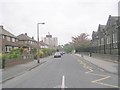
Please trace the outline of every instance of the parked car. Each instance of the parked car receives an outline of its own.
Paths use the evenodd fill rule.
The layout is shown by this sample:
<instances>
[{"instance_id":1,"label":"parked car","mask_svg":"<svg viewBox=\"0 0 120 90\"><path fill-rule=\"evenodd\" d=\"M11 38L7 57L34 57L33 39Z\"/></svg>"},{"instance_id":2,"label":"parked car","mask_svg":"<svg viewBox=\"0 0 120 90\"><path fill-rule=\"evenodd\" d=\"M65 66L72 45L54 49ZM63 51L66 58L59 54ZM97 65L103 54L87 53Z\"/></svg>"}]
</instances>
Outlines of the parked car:
<instances>
[{"instance_id":1,"label":"parked car","mask_svg":"<svg viewBox=\"0 0 120 90\"><path fill-rule=\"evenodd\" d=\"M60 52L56 52L54 55L54 59L55 58L61 57L61 53Z\"/></svg>"},{"instance_id":2,"label":"parked car","mask_svg":"<svg viewBox=\"0 0 120 90\"><path fill-rule=\"evenodd\" d=\"M64 54L65 54L65 52L61 52Z\"/></svg>"},{"instance_id":3,"label":"parked car","mask_svg":"<svg viewBox=\"0 0 120 90\"><path fill-rule=\"evenodd\" d=\"M61 55L63 55L63 52L60 52Z\"/></svg>"}]
</instances>

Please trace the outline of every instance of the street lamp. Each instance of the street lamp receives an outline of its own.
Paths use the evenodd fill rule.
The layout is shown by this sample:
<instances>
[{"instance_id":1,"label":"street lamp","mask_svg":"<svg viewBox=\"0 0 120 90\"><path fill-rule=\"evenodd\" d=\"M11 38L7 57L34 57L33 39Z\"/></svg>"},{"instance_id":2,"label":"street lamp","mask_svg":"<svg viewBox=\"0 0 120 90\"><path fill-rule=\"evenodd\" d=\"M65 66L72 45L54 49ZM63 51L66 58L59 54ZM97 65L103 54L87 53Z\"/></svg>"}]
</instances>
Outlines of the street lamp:
<instances>
[{"instance_id":1,"label":"street lamp","mask_svg":"<svg viewBox=\"0 0 120 90\"><path fill-rule=\"evenodd\" d=\"M37 23L37 37L38 43L37 41L38 48L37 52L38 50L37 58L37 62L40 63L39 60L39 52L40 48L39 41L39 24L46 24L44 22L42 23Z\"/></svg>"}]
</instances>

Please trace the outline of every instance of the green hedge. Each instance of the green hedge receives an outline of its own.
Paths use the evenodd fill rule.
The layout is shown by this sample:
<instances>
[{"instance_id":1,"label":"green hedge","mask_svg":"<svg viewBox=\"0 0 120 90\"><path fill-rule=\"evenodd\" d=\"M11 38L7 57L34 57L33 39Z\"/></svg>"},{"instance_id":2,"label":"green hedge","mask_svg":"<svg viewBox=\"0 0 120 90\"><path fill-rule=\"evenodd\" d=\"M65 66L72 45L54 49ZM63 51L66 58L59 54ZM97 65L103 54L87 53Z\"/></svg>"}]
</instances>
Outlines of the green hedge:
<instances>
[{"instance_id":1,"label":"green hedge","mask_svg":"<svg viewBox=\"0 0 120 90\"><path fill-rule=\"evenodd\" d=\"M20 49L13 49L11 52L7 53L0 53L0 59L14 59L19 58L21 54Z\"/></svg>"}]
</instances>

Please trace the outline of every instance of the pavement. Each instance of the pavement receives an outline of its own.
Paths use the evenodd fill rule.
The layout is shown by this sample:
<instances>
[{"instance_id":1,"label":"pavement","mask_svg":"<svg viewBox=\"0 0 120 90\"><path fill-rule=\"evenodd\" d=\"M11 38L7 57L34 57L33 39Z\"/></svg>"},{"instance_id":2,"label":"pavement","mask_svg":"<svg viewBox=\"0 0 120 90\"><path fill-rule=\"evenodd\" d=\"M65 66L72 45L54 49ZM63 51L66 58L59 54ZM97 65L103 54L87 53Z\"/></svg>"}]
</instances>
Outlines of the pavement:
<instances>
[{"instance_id":1,"label":"pavement","mask_svg":"<svg viewBox=\"0 0 120 90\"><path fill-rule=\"evenodd\" d=\"M16 65L8 68L2 69L0 71L1 76L0 80L0 84L1 83L5 82L17 76L24 74L25 72L29 71L42 64L46 62L49 58L54 57L52 56L48 56L50 57L42 58L40 59L40 63L37 63L37 60L34 60L30 62L23 64Z\"/></svg>"},{"instance_id":2,"label":"pavement","mask_svg":"<svg viewBox=\"0 0 120 90\"><path fill-rule=\"evenodd\" d=\"M74 54L85 59L86 60L95 65L99 67L100 68L105 69L103 70L107 71L111 73L118 74L118 63L110 62L112 61L107 61L96 58L90 57L86 55L82 55L84 56L82 57L81 54Z\"/></svg>"}]
</instances>

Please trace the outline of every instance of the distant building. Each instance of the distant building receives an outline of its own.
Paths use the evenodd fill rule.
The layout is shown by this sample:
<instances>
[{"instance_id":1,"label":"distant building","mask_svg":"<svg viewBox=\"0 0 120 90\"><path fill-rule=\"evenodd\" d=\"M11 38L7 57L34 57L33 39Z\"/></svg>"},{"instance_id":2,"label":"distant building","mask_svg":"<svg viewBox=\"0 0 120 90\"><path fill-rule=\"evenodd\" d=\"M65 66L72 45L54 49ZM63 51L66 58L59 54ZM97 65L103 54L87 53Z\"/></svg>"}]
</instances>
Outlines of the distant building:
<instances>
[{"instance_id":1,"label":"distant building","mask_svg":"<svg viewBox=\"0 0 120 90\"><path fill-rule=\"evenodd\" d=\"M58 41L57 37L51 37L53 36L49 34L47 35L45 36L47 37L44 37L43 36L42 41L48 45L50 49L51 48L56 48L58 45Z\"/></svg>"},{"instance_id":2,"label":"distant building","mask_svg":"<svg viewBox=\"0 0 120 90\"><path fill-rule=\"evenodd\" d=\"M49 48L49 45L45 43L42 41L40 41L40 47L41 49L45 48Z\"/></svg>"}]
</instances>

